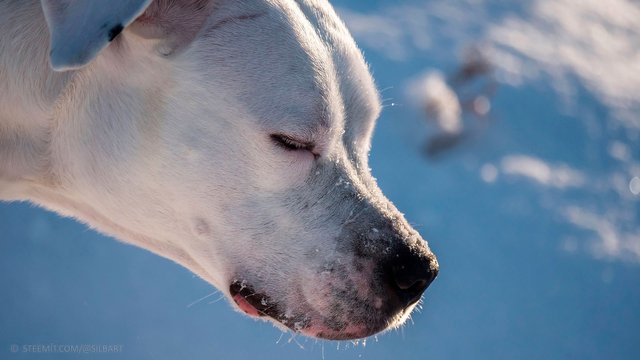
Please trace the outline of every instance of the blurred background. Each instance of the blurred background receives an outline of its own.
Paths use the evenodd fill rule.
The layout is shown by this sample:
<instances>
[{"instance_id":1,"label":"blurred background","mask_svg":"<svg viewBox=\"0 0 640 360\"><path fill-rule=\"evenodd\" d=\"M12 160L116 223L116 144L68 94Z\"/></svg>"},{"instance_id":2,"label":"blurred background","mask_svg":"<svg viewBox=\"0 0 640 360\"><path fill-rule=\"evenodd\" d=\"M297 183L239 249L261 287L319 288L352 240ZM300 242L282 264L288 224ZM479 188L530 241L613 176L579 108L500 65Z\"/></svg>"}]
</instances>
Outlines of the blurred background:
<instances>
[{"instance_id":1,"label":"blurred background","mask_svg":"<svg viewBox=\"0 0 640 360\"><path fill-rule=\"evenodd\" d=\"M440 260L441 274L427 292L422 309L401 329L357 343L317 341L289 334L236 313L210 286L172 262L90 231L85 226L26 204L0 204L0 358L26 358L35 354L11 354L10 344L122 344L122 353L94 355L99 358L154 359L390 359L640 359L640 52L640 3L624 0L538 0L514 2L479 0L337 1L332 1L363 50L381 90L385 108L376 129L370 163L382 189L430 243ZM39 357L66 358L74 356L46 354Z\"/></svg>"}]
</instances>

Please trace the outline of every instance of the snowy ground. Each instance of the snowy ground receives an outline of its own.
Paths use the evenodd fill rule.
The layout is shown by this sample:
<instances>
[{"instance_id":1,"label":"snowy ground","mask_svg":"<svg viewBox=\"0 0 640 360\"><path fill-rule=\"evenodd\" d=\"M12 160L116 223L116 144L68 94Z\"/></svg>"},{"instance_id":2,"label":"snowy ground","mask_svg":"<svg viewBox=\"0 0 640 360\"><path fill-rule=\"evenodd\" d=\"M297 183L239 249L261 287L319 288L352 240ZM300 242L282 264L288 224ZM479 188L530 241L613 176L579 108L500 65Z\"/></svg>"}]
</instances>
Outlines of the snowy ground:
<instances>
[{"instance_id":1,"label":"snowy ground","mask_svg":"<svg viewBox=\"0 0 640 360\"><path fill-rule=\"evenodd\" d=\"M598 359L634 359L640 352L640 147L640 4L622 0L599 1L541 0L514 2L471 0L449 1L334 1L363 49L385 99L386 107L375 133L371 164L383 190L419 229L439 256L442 273L426 294L423 310L399 331L369 339L366 345L315 341L280 333L268 324L255 322L234 312L217 294L192 304L214 290L171 262L86 230L84 226L24 204L0 204L0 358L11 358L10 344L119 344L123 352L104 358L253 358L378 359L401 358L440 359ZM471 48L479 50L494 69L491 74L461 85L454 81ZM425 143L441 134L465 134L435 156L425 155ZM424 99L435 99L444 111L440 121L426 113ZM485 91L482 81L496 90Z\"/></svg>"}]
</instances>

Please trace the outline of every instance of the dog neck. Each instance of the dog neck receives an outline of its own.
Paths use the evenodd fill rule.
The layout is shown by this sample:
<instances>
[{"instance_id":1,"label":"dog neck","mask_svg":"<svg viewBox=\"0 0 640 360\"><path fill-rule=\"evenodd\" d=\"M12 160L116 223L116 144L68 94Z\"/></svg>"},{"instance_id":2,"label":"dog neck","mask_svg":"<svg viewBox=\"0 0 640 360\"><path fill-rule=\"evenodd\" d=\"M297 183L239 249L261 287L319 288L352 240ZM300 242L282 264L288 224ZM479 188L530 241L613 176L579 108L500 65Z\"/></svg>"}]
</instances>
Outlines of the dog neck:
<instances>
[{"instance_id":1,"label":"dog neck","mask_svg":"<svg viewBox=\"0 0 640 360\"><path fill-rule=\"evenodd\" d=\"M90 66L77 71L54 72L49 63L49 33L39 0L0 1L0 201L30 201L65 216L74 217L105 233L174 260L211 282L215 282L184 250L173 245L156 240L112 220L88 201L91 195L79 187L74 178L87 164L78 165L77 155L89 152L89 147L101 147L91 140L77 140L83 133L78 128L121 129L121 133L112 132L106 140L123 137L122 133L131 133L130 129L145 126L151 133L153 124L145 123L135 111L123 109L110 109L92 117L81 111L81 98L90 95L103 94L113 100L126 98L129 94L117 90L132 84L144 89L143 110L149 118L153 118L154 101L162 98L161 89L169 77L166 65L158 64L148 54L153 43L130 34L128 47L115 40ZM123 53L138 52L137 62L128 62ZM132 116L110 116L119 110Z\"/></svg>"},{"instance_id":2,"label":"dog neck","mask_svg":"<svg viewBox=\"0 0 640 360\"><path fill-rule=\"evenodd\" d=\"M144 88L150 99L158 93L157 89L166 83L167 77L161 71L167 66L159 64L151 55L155 43L132 34L128 35L127 45L123 45L122 37L116 38L106 50L94 61L80 70L59 72L52 70L49 61L49 34L40 1L35 0L0 2L0 200L34 200L28 196L16 197L16 186L56 187L58 173L68 173L70 164L63 159L75 158L69 151L81 152L89 149L78 148L78 145L91 146L82 142L71 149L67 144L70 138L83 136L74 129L81 127L91 128L109 122L114 123L110 112L105 110L93 114L82 112L83 99L88 96L108 95L110 99L125 98L129 95L115 90L118 86ZM124 127L135 128L140 117L130 111L121 110L130 116L119 120L130 122ZM73 190L74 184L66 181L64 188ZM6 195L12 187L11 198ZM113 139L120 135L111 133Z\"/></svg>"},{"instance_id":3,"label":"dog neck","mask_svg":"<svg viewBox=\"0 0 640 360\"><path fill-rule=\"evenodd\" d=\"M13 183L22 181L41 182L48 172L50 166L48 146L52 130L52 115L57 100L73 76L72 72L57 73L51 70L48 61L48 32L39 1L33 0L0 2L0 182Z\"/></svg>"}]
</instances>

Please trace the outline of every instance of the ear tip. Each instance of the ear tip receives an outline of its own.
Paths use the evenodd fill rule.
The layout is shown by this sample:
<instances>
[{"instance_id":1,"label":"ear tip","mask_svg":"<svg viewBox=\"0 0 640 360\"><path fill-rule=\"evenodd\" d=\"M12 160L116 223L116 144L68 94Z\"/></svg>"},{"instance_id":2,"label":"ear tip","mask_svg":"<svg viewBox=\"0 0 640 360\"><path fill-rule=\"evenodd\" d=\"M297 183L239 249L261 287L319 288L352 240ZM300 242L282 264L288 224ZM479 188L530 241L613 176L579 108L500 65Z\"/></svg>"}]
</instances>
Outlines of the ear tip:
<instances>
[{"instance_id":1,"label":"ear tip","mask_svg":"<svg viewBox=\"0 0 640 360\"><path fill-rule=\"evenodd\" d=\"M60 72L78 69L82 67L88 63L88 59L84 59L80 56L72 57L68 52L51 50L49 60L51 67L54 71Z\"/></svg>"},{"instance_id":2,"label":"ear tip","mask_svg":"<svg viewBox=\"0 0 640 360\"><path fill-rule=\"evenodd\" d=\"M101 0L87 1L65 0L41 0L45 17L50 33L50 43L52 48L49 58L51 68L55 71L64 71L77 69L86 65L122 31L128 25L145 10L152 0ZM111 25L107 30L107 24Z\"/></svg>"},{"instance_id":3,"label":"ear tip","mask_svg":"<svg viewBox=\"0 0 640 360\"><path fill-rule=\"evenodd\" d=\"M65 64L60 63L56 63L52 60L51 59L50 63L52 70L54 70L56 72L63 72L71 70L73 70L74 69L70 67Z\"/></svg>"}]
</instances>

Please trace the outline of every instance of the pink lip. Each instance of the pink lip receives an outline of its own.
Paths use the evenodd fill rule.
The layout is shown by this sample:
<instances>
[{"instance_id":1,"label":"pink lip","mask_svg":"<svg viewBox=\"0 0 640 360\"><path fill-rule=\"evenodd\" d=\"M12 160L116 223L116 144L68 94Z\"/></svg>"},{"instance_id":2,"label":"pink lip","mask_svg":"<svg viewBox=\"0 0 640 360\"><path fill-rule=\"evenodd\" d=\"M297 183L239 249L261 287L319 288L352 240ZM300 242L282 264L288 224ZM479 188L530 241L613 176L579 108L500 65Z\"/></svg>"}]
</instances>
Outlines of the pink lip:
<instances>
[{"instance_id":1,"label":"pink lip","mask_svg":"<svg viewBox=\"0 0 640 360\"><path fill-rule=\"evenodd\" d=\"M249 303L242 295L238 294L237 294L233 296L233 299L242 311L251 316L257 317L261 316L261 315L256 308Z\"/></svg>"},{"instance_id":2,"label":"pink lip","mask_svg":"<svg viewBox=\"0 0 640 360\"><path fill-rule=\"evenodd\" d=\"M324 326L324 318L314 310L309 309L301 315L296 316L290 315L288 316L281 312L280 308L265 294L257 292L243 281L233 281L230 286L230 294L233 300L240 309L249 316L256 318L262 318L267 317L295 332L301 333L307 336L316 337L333 340L345 340L365 337L373 334L375 329L370 329L364 324L349 324L342 328L337 330Z\"/></svg>"},{"instance_id":3,"label":"pink lip","mask_svg":"<svg viewBox=\"0 0 640 360\"><path fill-rule=\"evenodd\" d=\"M360 338L370 335L370 332L367 332L365 327L356 325L351 325L339 332L336 332L322 326L312 326L314 325L303 328L299 328L288 326L294 331L299 332L306 336L317 337L336 340ZM245 297L238 293L232 297L234 301L243 312L252 317L262 317L267 314L262 313L247 301ZM283 324L287 326L286 321Z\"/></svg>"}]
</instances>

